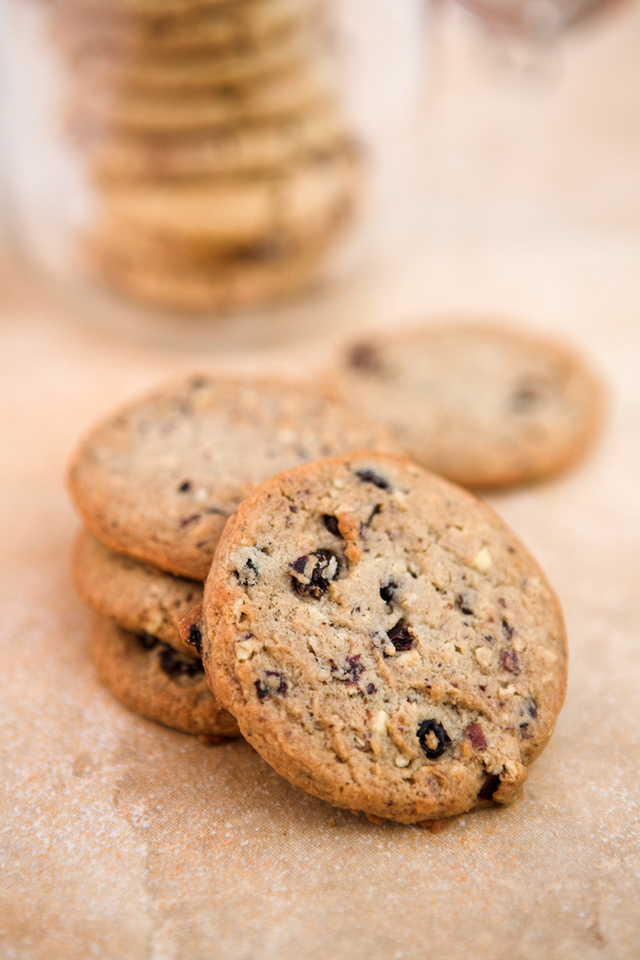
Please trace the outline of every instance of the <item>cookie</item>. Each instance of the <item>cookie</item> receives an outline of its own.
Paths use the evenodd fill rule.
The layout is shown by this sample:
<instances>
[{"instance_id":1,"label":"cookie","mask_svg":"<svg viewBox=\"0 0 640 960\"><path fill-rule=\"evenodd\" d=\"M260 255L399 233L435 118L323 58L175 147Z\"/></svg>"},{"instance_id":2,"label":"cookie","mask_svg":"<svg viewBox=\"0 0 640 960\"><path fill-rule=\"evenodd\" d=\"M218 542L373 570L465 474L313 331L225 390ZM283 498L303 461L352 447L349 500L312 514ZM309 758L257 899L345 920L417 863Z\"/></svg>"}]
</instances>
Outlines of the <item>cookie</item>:
<instances>
[{"instance_id":1,"label":"cookie","mask_svg":"<svg viewBox=\"0 0 640 960\"><path fill-rule=\"evenodd\" d=\"M506 804L517 798L527 777L527 768L548 742L565 695L567 658L566 636L560 606L538 565L497 514L471 494L405 459L365 452L308 464L274 477L242 503L225 528L204 589L202 655L209 682L217 698L236 718L243 734L268 763L293 784L340 807L406 823L445 818L471 810L489 800Z\"/></svg>"},{"instance_id":2,"label":"cookie","mask_svg":"<svg viewBox=\"0 0 640 960\"><path fill-rule=\"evenodd\" d=\"M56 37L64 49L75 52L92 45L119 55L134 56L145 50L157 53L202 49L218 50L243 44L254 46L268 41L270 36L291 27L309 10L310 5L299 0L239 0L229 3L202 4L169 12L157 7L147 15L137 15L132 11L87 9L86 3L75 0L66 0L57 6L55 22Z\"/></svg>"},{"instance_id":3,"label":"cookie","mask_svg":"<svg viewBox=\"0 0 640 960\"><path fill-rule=\"evenodd\" d=\"M94 13L111 17L118 16L150 17L154 19L161 15L166 16L180 16L191 13L221 6L229 2L229 0L79 0L85 13ZM73 3L69 2L68 6L73 11Z\"/></svg>"},{"instance_id":4,"label":"cookie","mask_svg":"<svg viewBox=\"0 0 640 960\"><path fill-rule=\"evenodd\" d=\"M293 248L271 253L268 247L232 257L215 257L194 250L191 259L187 259L184 253L172 250L168 245L143 242L129 248L128 244L106 244L104 237L86 238L84 251L88 268L94 279L144 304L151 304L164 310L178 310L189 313L230 311L283 301L306 291L317 278L327 252L341 232L350 212L346 209L335 217L318 238ZM154 248L162 254L156 258L148 254Z\"/></svg>"},{"instance_id":5,"label":"cookie","mask_svg":"<svg viewBox=\"0 0 640 960\"><path fill-rule=\"evenodd\" d=\"M473 487L496 487L538 480L563 471L582 457L595 439L602 421L603 391L596 378L579 357L559 343L514 329L452 323L400 334L367 335L349 346L326 379L351 403L356 404L385 424L411 455L424 466L462 485Z\"/></svg>"},{"instance_id":6,"label":"cookie","mask_svg":"<svg viewBox=\"0 0 640 960\"><path fill-rule=\"evenodd\" d=\"M352 205L356 181L356 161L350 146L345 145L329 154L313 154L284 169L258 176L238 176L173 183L137 182L106 185L99 199L96 232L115 233L131 230L145 237L229 252L262 242L273 242L289 237L301 240L315 236L347 207Z\"/></svg>"},{"instance_id":7,"label":"cookie","mask_svg":"<svg viewBox=\"0 0 640 960\"><path fill-rule=\"evenodd\" d=\"M172 576L150 566L112 552L86 530L81 530L77 536L73 554L72 569L75 588L82 601L102 617L112 620L124 630L140 635L147 634L172 647L182 654L193 658L200 655L191 644L182 642L179 628L180 622L188 616L192 608L202 601L203 583Z\"/></svg>"},{"instance_id":8,"label":"cookie","mask_svg":"<svg viewBox=\"0 0 640 960\"><path fill-rule=\"evenodd\" d=\"M158 93L130 90L123 94L113 89L94 84L84 85L81 95L72 99L68 115L68 125L76 141L83 142L110 132L166 134L185 132L200 133L204 130L234 124L274 120L331 105L334 101L327 78L316 74L305 65L295 64L260 78L258 84L228 83L205 91L162 91Z\"/></svg>"},{"instance_id":9,"label":"cookie","mask_svg":"<svg viewBox=\"0 0 640 960\"><path fill-rule=\"evenodd\" d=\"M241 82L258 82L262 76L281 69L304 64L309 52L305 30L296 25L293 29L285 29L270 37L269 42L258 46L248 46L241 42L232 47L177 51L172 53L139 51L134 58L99 46L84 48L69 57L69 65L80 83L86 82L117 91L121 95L128 95L129 90L167 92L200 90Z\"/></svg>"},{"instance_id":10,"label":"cookie","mask_svg":"<svg viewBox=\"0 0 640 960\"><path fill-rule=\"evenodd\" d=\"M135 136L106 133L80 145L90 158L92 178L100 183L115 181L158 180L181 178L223 176L267 172L288 167L310 155L336 153L344 142L344 126L336 109L321 105L316 109L280 120L220 127L180 136L174 133Z\"/></svg>"},{"instance_id":11,"label":"cookie","mask_svg":"<svg viewBox=\"0 0 640 960\"><path fill-rule=\"evenodd\" d=\"M121 629L113 622L96 618L93 628L91 642L92 653L101 677L116 698L137 714L186 733L211 737L236 737L239 732L233 717L221 708L208 688L200 661L179 655L173 647L147 635L141 637Z\"/></svg>"},{"instance_id":12,"label":"cookie","mask_svg":"<svg viewBox=\"0 0 640 960\"><path fill-rule=\"evenodd\" d=\"M357 449L398 449L384 429L371 424L350 408L309 389L272 379L245 379L219 375L195 375L132 404L97 427L81 445L70 464L69 479L70 493L89 530L111 549L189 579L204 581L225 521L243 499L273 474L301 463Z\"/></svg>"}]
</instances>

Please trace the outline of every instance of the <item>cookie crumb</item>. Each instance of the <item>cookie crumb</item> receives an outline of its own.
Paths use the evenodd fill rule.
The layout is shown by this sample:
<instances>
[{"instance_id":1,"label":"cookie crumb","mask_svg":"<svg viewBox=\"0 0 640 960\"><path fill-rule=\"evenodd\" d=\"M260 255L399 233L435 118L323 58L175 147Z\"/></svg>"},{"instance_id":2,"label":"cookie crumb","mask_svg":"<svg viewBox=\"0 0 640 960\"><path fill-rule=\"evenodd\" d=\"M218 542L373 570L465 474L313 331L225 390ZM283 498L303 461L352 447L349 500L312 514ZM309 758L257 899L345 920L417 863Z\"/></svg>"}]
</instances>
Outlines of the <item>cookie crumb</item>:
<instances>
[{"instance_id":1,"label":"cookie crumb","mask_svg":"<svg viewBox=\"0 0 640 960\"><path fill-rule=\"evenodd\" d=\"M383 824L386 822L385 818L380 817L374 814L366 813L365 811L365 815L370 822L376 824Z\"/></svg>"},{"instance_id":2,"label":"cookie crumb","mask_svg":"<svg viewBox=\"0 0 640 960\"><path fill-rule=\"evenodd\" d=\"M438 834L444 830L452 823L455 818L447 818L449 819L422 821L418 822L416 825L421 828L427 830L433 834Z\"/></svg>"}]
</instances>

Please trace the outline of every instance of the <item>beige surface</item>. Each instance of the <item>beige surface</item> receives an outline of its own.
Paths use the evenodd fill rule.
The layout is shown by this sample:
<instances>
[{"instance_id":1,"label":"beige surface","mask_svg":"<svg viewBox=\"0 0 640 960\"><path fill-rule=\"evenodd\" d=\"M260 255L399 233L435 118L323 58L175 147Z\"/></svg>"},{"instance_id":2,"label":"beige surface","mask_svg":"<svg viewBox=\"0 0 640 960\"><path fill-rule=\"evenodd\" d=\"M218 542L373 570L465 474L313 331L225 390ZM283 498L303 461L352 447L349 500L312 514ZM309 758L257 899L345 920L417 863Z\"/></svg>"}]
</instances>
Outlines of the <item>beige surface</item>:
<instances>
[{"instance_id":1,"label":"beige surface","mask_svg":"<svg viewBox=\"0 0 640 960\"><path fill-rule=\"evenodd\" d=\"M550 88L526 88L520 138L511 139L513 179L492 175L510 159L493 149L498 119L490 104L517 96L472 60L449 57L471 41L460 21L449 22L443 69L427 114L433 153L425 187L426 242L414 259L337 299L354 323L387 323L423 309L512 313L547 331L557 329L590 354L611 386L611 419L601 445L578 470L549 484L496 496L491 501L537 555L564 604L571 645L569 692L552 744L533 767L524 798L512 807L466 816L437 835L406 826L372 826L289 787L243 743L214 748L137 718L116 703L98 681L87 651L90 616L72 595L68 558L76 524L61 482L65 464L78 435L116 402L205 360L120 340L69 319L37 298L0 257L0 600L3 620L0 683L0 956L14 960L209 960L371 960L592 958L635 960L640 954L640 293L640 218L638 178L640 95L638 50L640 23L636 6L595 34L575 35L563 75ZM211 362L227 366L311 369L324 350L304 342L257 354L210 352ZM466 90L473 105L465 133L458 113ZM454 184L447 155L464 173ZM546 161L556 153L565 172ZM516 162L529 160L528 176ZM487 121L479 137L478 115Z\"/></svg>"}]
</instances>

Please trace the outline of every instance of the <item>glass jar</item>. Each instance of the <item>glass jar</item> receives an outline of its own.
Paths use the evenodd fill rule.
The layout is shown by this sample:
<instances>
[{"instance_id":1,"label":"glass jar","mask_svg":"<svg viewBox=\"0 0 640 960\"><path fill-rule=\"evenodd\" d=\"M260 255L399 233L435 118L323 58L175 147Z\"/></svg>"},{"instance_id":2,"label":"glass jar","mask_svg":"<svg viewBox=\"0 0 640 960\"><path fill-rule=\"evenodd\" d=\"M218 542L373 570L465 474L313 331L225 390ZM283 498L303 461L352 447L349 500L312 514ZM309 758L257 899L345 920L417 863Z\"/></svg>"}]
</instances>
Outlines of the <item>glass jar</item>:
<instances>
[{"instance_id":1,"label":"glass jar","mask_svg":"<svg viewBox=\"0 0 640 960\"><path fill-rule=\"evenodd\" d=\"M88 313L127 328L183 328L189 319L206 320L242 315L263 316L279 302L303 302L400 246L410 220L415 112L421 84L421 0L336 0L332 4L314 0L0 0L4 181L9 231L19 249L61 292Z\"/></svg>"}]
</instances>

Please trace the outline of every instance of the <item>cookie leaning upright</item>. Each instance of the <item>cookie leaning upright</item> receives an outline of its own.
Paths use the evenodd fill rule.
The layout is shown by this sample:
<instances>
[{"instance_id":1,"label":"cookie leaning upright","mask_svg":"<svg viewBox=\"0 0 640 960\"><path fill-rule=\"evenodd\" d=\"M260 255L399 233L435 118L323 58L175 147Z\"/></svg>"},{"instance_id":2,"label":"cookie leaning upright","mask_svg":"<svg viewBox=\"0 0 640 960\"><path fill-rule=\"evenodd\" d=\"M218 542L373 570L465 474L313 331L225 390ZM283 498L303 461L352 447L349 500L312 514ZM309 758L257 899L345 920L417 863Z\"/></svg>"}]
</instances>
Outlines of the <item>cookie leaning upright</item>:
<instances>
[{"instance_id":1,"label":"cookie leaning upright","mask_svg":"<svg viewBox=\"0 0 640 960\"><path fill-rule=\"evenodd\" d=\"M358 405L387 426L398 441L425 467L468 487L495 487L547 478L571 466L588 450L598 434L603 418L603 388L584 361L561 343L537 337L519 329L451 323L395 334L368 334L349 345L326 379L350 402Z\"/></svg>"},{"instance_id":2,"label":"cookie leaning upright","mask_svg":"<svg viewBox=\"0 0 640 960\"><path fill-rule=\"evenodd\" d=\"M202 653L205 670L218 701L235 716L243 735L274 768L292 783L340 807L364 811L368 816L410 823L449 817L493 801L506 804L517 797L527 776L526 769L548 742L565 695L567 658L565 629L558 601L534 559L492 510L472 495L406 460L382 454L360 453L308 464L274 477L247 499L227 524L204 589Z\"/></svg>"},{"instance_id":3,"label":"cookie leaning upright","mask_svg":"<svg viewBox=\"0 0 640 960\"><path fill-rule=\"evenodd\" d=\"M102 423L81 445L71 463L68 482L74 503L91 532L111 549L177 575L204 582L217 542L227 518L245 497L275 473L317 459L359 449L398 449L385 430L346 406L315 391L273 379L249 379L204 375L194 376L138 401Z\"/></svg>"}]
</instances>

